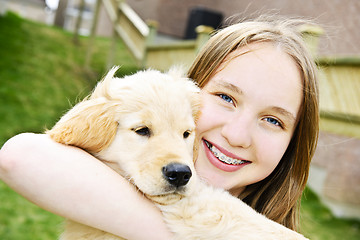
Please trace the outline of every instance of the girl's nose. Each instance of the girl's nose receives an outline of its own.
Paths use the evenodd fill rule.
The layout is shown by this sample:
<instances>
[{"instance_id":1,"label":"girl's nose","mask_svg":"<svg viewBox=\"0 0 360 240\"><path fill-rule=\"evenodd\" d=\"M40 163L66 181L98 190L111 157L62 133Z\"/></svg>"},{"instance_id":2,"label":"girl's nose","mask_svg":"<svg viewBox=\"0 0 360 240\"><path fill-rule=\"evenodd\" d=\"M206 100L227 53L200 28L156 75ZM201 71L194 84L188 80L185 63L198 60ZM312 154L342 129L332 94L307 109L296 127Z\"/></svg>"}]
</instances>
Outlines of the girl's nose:
<instances>
[{"instance_id":1,"label":"girl's nose","mask_svg":"<svg viewBox=\"0 0 360 240\"><path fill-rule=\"evenodd\" d=\"M226 139L231 146L236 147L248 148L251 146L252 142L252 136L254 128L251 119L251 117L247 116L244 114L239 114L235 116L234 116L226 121L223 126L221 132L222 136Z\"/></svg>"}]
</instances>

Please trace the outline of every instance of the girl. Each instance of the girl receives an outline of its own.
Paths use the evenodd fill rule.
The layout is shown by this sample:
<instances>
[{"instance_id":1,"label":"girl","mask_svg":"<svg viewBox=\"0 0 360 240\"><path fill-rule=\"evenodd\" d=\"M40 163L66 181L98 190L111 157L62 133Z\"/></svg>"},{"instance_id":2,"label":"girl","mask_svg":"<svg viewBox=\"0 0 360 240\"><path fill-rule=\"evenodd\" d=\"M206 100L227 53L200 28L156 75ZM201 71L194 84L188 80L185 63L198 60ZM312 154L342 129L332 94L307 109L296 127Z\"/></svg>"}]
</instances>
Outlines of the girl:
<instances>
[{"instance_id":1,"label":"girl","mask_svg":"<svg viewBox=\"0 0 360 240\"><path fill-rule=\"evenodd\" d=\"M195 163L196 170L207 183L227 190L269 218L294 230L298 228L297 223L298 203L307 180L310 162L315 150L318 133L318 94L316 78L316 67L296 29L302 21L279 19L259 19L232 25L221 30L210 39L196 58L189 72L189 77L199 83L203 103L202 114L197 123L197 134L199 138L199 154ZM46 136L26 133L14 137L7 142L0 151L0 175L2 180L25 197L47 210L78 222L130 239L171 239L171 234L167 229L158 210L131 186L128 182L91 156L79 149L55 143Z\"/></svg>"}]
</instances>

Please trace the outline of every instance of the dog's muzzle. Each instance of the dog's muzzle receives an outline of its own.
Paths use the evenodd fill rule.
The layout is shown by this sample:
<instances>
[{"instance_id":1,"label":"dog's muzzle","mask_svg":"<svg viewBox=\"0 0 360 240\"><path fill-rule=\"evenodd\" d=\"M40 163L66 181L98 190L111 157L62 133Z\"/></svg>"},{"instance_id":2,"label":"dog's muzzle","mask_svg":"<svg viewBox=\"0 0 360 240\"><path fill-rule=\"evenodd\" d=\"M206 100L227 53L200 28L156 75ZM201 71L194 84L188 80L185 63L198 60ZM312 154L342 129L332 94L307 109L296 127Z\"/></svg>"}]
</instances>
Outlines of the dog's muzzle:
<instances>
[{"instance_id":1,"label":"dog's muzzle","mask_svg":"<svg viewBox=\"0 0 360 240\"><path fill-rule=\"evenodd\" d=\"M168 183L175 187L180 187L186 185L189 181L192 175L191 169L186 165L178 163L170 163L162 168L162 172L164 177Z\"/></svg>"}]
</instances>

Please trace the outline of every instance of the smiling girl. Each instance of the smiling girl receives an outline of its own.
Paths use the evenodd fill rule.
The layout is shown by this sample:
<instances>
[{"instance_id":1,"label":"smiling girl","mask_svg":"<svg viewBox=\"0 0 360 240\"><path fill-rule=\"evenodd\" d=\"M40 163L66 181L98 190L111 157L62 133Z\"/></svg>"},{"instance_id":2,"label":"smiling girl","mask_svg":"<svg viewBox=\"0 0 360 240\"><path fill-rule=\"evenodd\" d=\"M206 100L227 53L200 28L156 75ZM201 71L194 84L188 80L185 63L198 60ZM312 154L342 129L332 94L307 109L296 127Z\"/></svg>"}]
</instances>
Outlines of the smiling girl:
<instances>
[{"instance_id":1,"label":"smiling girl","mask_svg":"<svg viewBox=\"0 0 360 240\"><path fill-rule=\"evenodd\" d=\"M235 24L221 30L212 37L199 54L189 71L189 77L195 80L201 88L202 113L197 123L197 131L199 147L195 167L201 178L209 184L225 189L271 219L293 229L297 229L298 203L307 180L310 162L315 150L318 133L318 94L316 78L316 67L297 30L302 21L266 18ZM10 186L31 201L52 212L81 223L130 239L170 239L171 235L162 220L161 215L154 205L135 190L132 185L103 164L82 150L53 142L46 135L25 133L14 137L7 142L0 151L0 177Z\"/></svg>"}]
</instances>

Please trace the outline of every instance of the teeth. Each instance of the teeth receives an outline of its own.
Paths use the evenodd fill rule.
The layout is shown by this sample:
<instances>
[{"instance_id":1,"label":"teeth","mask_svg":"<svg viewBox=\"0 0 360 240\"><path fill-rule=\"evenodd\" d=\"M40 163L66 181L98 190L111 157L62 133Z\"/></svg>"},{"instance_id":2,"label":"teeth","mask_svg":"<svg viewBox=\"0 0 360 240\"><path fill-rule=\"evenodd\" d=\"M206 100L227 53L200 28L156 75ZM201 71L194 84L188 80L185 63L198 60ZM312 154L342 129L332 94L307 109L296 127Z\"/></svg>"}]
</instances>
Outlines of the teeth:
<instances>
[{"instance_id":1,"label":"teeth","mask_svg":"<svg viewBox=\"0 0 360 240\"><path fill-rule=\"evenodd\" d=\"M218 149L215 147L211 145L206 141L205 142L206 144L211 151L214 155L216 157L222 162L227 163L225 164L238 165L245 163L246 161L236 159L232 158L229 157L224 154Z\"/></svg>"}]
</instances>

